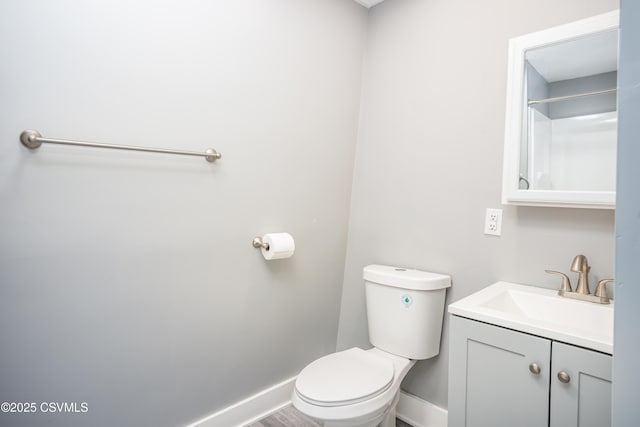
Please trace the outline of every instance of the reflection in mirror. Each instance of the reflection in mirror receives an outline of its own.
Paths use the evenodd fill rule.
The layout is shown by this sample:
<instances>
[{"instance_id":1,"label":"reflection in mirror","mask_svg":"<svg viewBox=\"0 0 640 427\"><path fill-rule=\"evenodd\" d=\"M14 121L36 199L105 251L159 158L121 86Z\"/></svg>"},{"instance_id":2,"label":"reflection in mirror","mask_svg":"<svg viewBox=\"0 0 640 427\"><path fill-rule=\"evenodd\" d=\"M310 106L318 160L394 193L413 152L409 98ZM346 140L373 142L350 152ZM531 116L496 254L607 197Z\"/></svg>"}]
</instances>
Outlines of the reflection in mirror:
<instances>
[{"instance_id":1,"label":"reflection in mirror","mask_svg":"<svg viewBox=\"0 0 640 427\"><path fill-rule=\"evenodd\" d=\"M616 142L617 138L616 88L617 84L617 31L613 30L530 50L525 53L525 88L526 112L523 116L526 133L522 139L519 184L519 189L581 191L615 191Z\"/></svg>"},{"instance_id":2,"label":"reflection in mirror","mask_svg":"<svg viewBox=\"0 0 640 427\"><path fill-rule=\"evenodd\" d=\"M504 204L615 209L615 187L617 128L617 74L619 10L513 38L509 42L509 60L507 80L507 101L505 119L505 147L502 200Z\"/></svg>"}]
</instances>

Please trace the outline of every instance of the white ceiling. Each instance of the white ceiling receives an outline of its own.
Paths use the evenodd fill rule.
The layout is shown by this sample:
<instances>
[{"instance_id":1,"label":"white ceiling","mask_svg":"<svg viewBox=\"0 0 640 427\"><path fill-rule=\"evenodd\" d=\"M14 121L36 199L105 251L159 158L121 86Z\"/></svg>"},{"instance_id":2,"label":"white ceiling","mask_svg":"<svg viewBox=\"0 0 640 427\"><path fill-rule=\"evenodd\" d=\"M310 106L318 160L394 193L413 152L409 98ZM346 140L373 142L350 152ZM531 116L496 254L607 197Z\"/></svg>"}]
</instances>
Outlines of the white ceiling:
<instances>
[{"instance_id":1,"label":"white ceiling","mask_svg":"<svg viewBox=\"0 0 640 427\"><path fill-rule=\"evenodd\" d=\"M369 8L385 0L353 0L355 1L361 5L367 8Z\"/></svg>"}]
</instances>

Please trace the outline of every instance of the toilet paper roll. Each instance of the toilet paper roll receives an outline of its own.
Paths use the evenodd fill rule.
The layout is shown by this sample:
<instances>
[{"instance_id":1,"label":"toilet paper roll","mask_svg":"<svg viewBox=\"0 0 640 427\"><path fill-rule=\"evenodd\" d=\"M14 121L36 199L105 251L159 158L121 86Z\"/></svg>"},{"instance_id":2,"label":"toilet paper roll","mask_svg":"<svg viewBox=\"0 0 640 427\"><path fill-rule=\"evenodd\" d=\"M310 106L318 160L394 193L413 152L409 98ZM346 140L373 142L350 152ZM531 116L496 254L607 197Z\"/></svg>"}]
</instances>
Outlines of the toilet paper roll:
<instances>
[{"instance_id":1,"label":"toilet paper roll","mask_svg":"<svg viewBox=\"0 0 640 427\"><path fill-rule=\"evenodd\" d=\"M287 258L291 257L294 253L295 249L295 243L293 237L288 233L268 233L263 236L262 240L269 245L269 249L262 248L262 255L267 260L271 260Z\"/></svg>"}]
</instances>

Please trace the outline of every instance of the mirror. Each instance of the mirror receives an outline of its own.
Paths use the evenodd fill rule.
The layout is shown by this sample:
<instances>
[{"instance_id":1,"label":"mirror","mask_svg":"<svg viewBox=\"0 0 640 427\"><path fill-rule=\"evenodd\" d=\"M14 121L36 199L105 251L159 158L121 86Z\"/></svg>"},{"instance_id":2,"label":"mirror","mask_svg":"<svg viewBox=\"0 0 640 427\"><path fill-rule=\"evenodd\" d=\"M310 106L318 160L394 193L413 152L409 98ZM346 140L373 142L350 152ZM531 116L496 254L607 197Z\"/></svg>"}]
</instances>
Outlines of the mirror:
<instances>
[{"instance_id":1,"label":"mirror","mask_svg":"<svg viewBox=\"0 0 640 427\"><path fill-rule=\"evenodd\" d=\"M618 29L619 13L615 11L609 13L515 38L510 40L505 131L505 151L503 175L503 203L521 205L602 208L615 208L616 153L617 139L617 95Z\"/></svg>"}]
</instances>

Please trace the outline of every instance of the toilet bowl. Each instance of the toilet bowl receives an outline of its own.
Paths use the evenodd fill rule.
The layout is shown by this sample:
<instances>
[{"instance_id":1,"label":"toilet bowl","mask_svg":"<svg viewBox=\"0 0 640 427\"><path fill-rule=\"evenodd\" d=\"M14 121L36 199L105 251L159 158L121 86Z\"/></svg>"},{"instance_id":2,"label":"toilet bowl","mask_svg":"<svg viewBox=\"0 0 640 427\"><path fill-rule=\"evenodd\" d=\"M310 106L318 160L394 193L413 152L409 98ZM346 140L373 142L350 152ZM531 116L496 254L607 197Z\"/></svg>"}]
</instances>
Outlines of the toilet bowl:
<instances>
[{"instance_id":1,"label":"toilet bowl","mask_svg":"<svg viewBox=\"0 0 640 427\"><path fill-rule=\"evenodd\" d=\"M298 376L292 398L292 402L297 409L309 416L324 423L325 427L371 427L375 426L390 427L395 426L395 407L399 398L400 384L408 371L414 365L415 361L388 353L376 348L365 350L355 347L344 351L334 353L316 360L305 368Z\"/></svg>"},{"instance_id":2,"label":"toilet bowl","mask_svg":"<svg viewBox=\"0 0 640 427\"><path fill-rule=\"evenodd\" d=\"M395 409L399 400L400 384L407 373L419 359L426 359L436 356L439 352L446 288L451 286L450 276L433 273L380 265L370 265L363 269L370 343L375 347L366 350L356 347L319 358L303 369L297 377L291 403L301 412L324 423L324 427L395 427Z\"/></svg>"}]
</instances>

